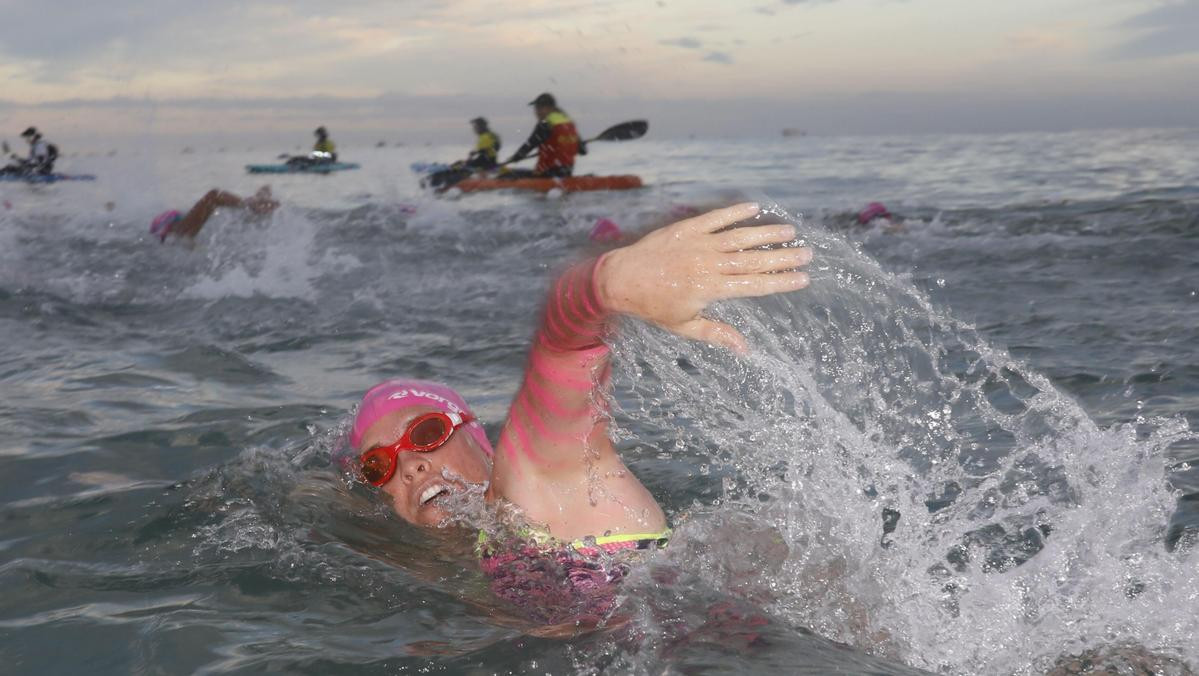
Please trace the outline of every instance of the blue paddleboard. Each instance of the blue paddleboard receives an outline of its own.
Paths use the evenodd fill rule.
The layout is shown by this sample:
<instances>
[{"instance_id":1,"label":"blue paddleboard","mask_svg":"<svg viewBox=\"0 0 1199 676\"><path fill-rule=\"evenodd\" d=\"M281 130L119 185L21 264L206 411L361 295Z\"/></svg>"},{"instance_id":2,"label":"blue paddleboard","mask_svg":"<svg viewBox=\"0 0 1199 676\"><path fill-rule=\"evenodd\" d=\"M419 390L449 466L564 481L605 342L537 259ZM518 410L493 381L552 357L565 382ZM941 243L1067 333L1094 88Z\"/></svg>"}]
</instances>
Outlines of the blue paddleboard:
<instances>
[{"instance_id":1,"label":"blue paddleboard","mask_svg":"<svg viewBox=\"0 0 1199 676\"><path fill-rule=\"evenodd\" d=\"M0 174L0 181L9 182L42 183L52 183L60 181L91 181L97 178L93 175L78 174L78 175L52 173L53 174Z\"/></svg>"},{"instance_id":2,"label":"blue paddleboard","mask_svg":"<svg viewBox=\"0 0 1199 676\"><path fill-rule=\"evenodd\" d=\"M337 171L350 170L360 168L358 163L328 162L326 163L298 164L277 164L245 165L248 173L314 173L325 174Z\"/></svg>"}]
</instances>

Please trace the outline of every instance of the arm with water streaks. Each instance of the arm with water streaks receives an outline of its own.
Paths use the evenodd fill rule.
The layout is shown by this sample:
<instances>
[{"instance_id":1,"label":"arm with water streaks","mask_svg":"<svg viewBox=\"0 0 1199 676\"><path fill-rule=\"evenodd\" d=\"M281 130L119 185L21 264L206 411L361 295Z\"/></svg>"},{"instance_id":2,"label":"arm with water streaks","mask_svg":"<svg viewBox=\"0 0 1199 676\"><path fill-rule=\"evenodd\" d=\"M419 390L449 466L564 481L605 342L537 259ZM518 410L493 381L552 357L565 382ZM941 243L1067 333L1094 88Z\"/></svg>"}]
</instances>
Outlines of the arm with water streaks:
<instances>
[{"instance_id":1,"label":"arm with water streaks","mask_svg":"<svg viewBox=\"0 0 1199 676\"><path fill-rule=\"evenodd\" d=\"M558 538L571 539L607 533L657 532L665 528L665 519L654 498L624 465L608 436L608 418L605 401L609 380L609 350L604 343L613 315L597 294L607 256L574 265L559 277L551 287L529 354L524 377L501 433L494 461L493 478L495 493L520 507L529 521L542 525Z\"/></svg>"},{"instance_id":2,"label":"arm with water streaks","mask_svg":"<svg viewBox=\"0 0 1199 676\"><path fill-rule=\"evenodd\" d=\"M609 377L609 350L603 343L615 315L630 315L658 325L679 335L744 352L746 339L731 326L700 315L707 305L718 299L764 295L803 288L808 277L797 269L810 261L810 251L798 247L762 250L758 247L789 242L795 237L790 225L762 225L725 229L758 214L758 205L742 204L681 221L651 233L633 244L569 268L552 286L533 343L523 380L501 434L492 474L495 493L525 510L528 519L544 524L561 538L660 530L666 522L656 501L624 465L608 436L608 416L605 406Z\"/></svg>"}]
</instances>

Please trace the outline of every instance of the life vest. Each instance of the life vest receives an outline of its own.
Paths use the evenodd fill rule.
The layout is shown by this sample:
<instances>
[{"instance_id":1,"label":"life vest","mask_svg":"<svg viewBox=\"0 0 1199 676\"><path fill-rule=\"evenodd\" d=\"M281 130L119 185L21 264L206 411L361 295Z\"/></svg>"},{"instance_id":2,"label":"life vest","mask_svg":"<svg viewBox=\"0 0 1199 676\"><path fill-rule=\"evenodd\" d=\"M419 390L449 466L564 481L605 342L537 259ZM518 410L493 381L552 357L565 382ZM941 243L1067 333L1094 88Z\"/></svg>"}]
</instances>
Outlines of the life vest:
<instances>
[{"instance_id":1,"label":"life vest","mask_svg":"<svg viewBox=\"0 0 1199 676\"><path fill-rule=\"evenodd\" d=\"M327 139L323 140L317 141L313 148L313 152L335 153L335 146L333 142Z\"/></svg>"},{"instance_id":2,"label":"life vest","mask_svg":"<svg viewBox=\"0 0 1199 676\"><path fill-rule=\"evenodd\" d=\"M39 138L30 146L29 160L35 163L44 163L50 155L50 149L51 145Z\"/></svg>"},{"instance_id":3,"label":"life vest","mask_svg":"<svg viewBox=\"0 0 1199 676\"><path fill-rule=\"evenodd\" d=\"M545 173L551 169L562 167L569 169L573 168L575 157L578 153L580 140L574 123L565 113L555 110L543 119L550 127L550 137L540 145L538 152L538 161L535 169L535 173Z\"/></svg>"},{"instance_id":4,"label":"life vest","mask_svg":"<svg viewBox=\"0 0 1199 676\"><path fill-rule=\"evenodd\" d=\"M492 163L496 163L501 143L499 137L491 131L486 131L478 135L476 148L476 152L479 157L485 158Z\"/></svg>"}]
</instances>

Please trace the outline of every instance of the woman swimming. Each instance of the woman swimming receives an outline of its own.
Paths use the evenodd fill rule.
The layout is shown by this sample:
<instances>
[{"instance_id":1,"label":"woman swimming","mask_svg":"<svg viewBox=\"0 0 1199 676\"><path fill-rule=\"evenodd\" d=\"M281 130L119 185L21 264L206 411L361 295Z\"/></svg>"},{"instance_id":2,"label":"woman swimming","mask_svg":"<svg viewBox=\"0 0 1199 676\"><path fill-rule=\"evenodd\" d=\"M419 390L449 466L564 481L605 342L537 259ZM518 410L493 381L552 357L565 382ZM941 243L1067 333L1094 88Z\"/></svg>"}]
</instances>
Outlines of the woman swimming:
<instances>
[{"instance_id":1,"label":"woman swimming","mask_svg":"<svg viewBox=\"0 0 1199 676\"><path fill-rule=\"evenodd\" d=\"M591 598L592 593L623 576L623 571L603 565L606 554L660 546L668 535L665 514L653 496L625 466L609 436L604 400L609 383L609 352L603 341L617 315L632 315L682 336L745 353L746 340L733 326L701 316L708 304L721 299L758 296L803 289L809 277L799 269L811 260L810 250L802 247L764 247L792 242L796 233L791 225L735 225L759 215L757 204L741 204L695 216L650 233L640 240L569 268L552 287L534 339L522 384L513 402L494 451L465 401L448 386L420 381L390 380L374 387L365 394L350 435L358 477L381 490L398 516L420 526L439 527L453 519L454 497L484 485L486 502L515 508L528 526L521 533L523 541L514 548L480 533L479 554L498 594L511 600L527 597L531 587L512 578L516 571L526 575L538 560L569 581L564 602L588 604L593 613L605 613L612 594ZM560 616L541 615L541 621L561 620Z\"/></svg>"},{"instance_id":2,"label":"woman swimming","mask_svg":"<svg viewBox=\"0 0 1199 676\"><path fill-rule=\"evenodd\" d=\"M159 237L160 243L164 243L169 235L192 242L218 208L243 208L258 216L266 215L278 208L279 202L272 197L270 186L262 186L254 195L244 198L232 193L214 188L206 193L185 213L175 210L168 210L155 217L152 221L150 229L151 234Z\"/></svg>"}]
</instances>

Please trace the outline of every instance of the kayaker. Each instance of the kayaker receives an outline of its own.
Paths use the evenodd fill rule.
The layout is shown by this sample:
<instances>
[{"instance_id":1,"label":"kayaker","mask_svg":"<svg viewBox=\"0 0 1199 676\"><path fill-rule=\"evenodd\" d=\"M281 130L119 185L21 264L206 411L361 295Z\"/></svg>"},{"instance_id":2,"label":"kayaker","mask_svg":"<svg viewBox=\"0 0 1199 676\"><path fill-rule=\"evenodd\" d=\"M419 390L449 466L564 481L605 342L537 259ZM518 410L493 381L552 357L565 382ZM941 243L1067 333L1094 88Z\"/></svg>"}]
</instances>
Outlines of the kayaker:
<instances>
[{"instance_id":1,"label":"kayaker","mask_svg":"<svg viewBox=\"0 0 1199 676\"><path fill-rule=\"evenodd\" d=\"M446 168L433 172L421 179L421 186L437 190L444 190L480 171L488 171L497 168L498 152L501 147L500 137L489 129L488 121L480 116L471 120L472 127L477 136L476 148L469 154L466 160L457 161Z\"/></svg>"},{"instance_id":2,"label":"kayaker","mask_svg":"<svg viewBox=\"0 0 1199 676\"><path fill-rule=\"evenodd\" d=\"M616 584L628 572L626 554L664 546L670 533L663 510L648 489L627 469L609 434L610 357L606 342L621 314L635 317L687 338L746 353L746 339L733 326L703 316L705 308L715 300L766 295L803 289L809 277L799 270L811 260L811 250L801 247L759 248L792 242L794 226L758 221L759 205L742 204L691 217L650 233L634 243L569 267L552 286L532 343L523 382L514 399L494 450L483 428L462 397L447 385L417 380L389 380L372 387L363 397L341 458L357 480L375 487L381 499L406 521L429 529L464 524L479 527L471 515L485 502L519 521L510 530L477 532L477 556L495 594L527 610L531 618L546 624L597 621L614 606ZM460 533L451 527L441 537Z\"/></svg>"},{"instance_id":3,"label":"kayaker","mask_svg":"<svg viewBox=\"0 0 1199 676\"><path fill-rule=\"evenodd\" d=\"M502 144L500 137L489 129L488 121L482 117L478 117L471 120L472 129L477 136L476 148L468 155L463 167L476 170L489 170L496 168L498 161L498 154Z\"/></svg>"},{"instance_id":4,"label":"kayaker","mask_svg":"<svg viewBox=\"0 0 1199 676\"><path fill-rule=\"evenodd\" d=\"M542 93L530 102L539 121L529 138L505 164L521 161L536 150L538 155L538 162L532 171L516 170L506 172L505 176L513 178L536 177L566 177L572 174L576 155L586 154L586 149L571 118L559 108L552 94Z\"/></svg>"},{"instance_id":5,"label":"kayaker","mask_svg":"<svg viewBox=\"0 0 1199 676\"><path fill-rule=\"evenodd\" d=\"M160 242L165 243L167 237L171 236L192 241L217 209L222 207L246 209L251 213L259 216L269 214L279 206L279 202L272 197L270 186L263 186L252 196L244 198L232 193L217 189L212 189L196 202L186 214L176 210L168 210L155 217L151 223L150 232L160 238Z\"/></svg>"}]
</instances>

